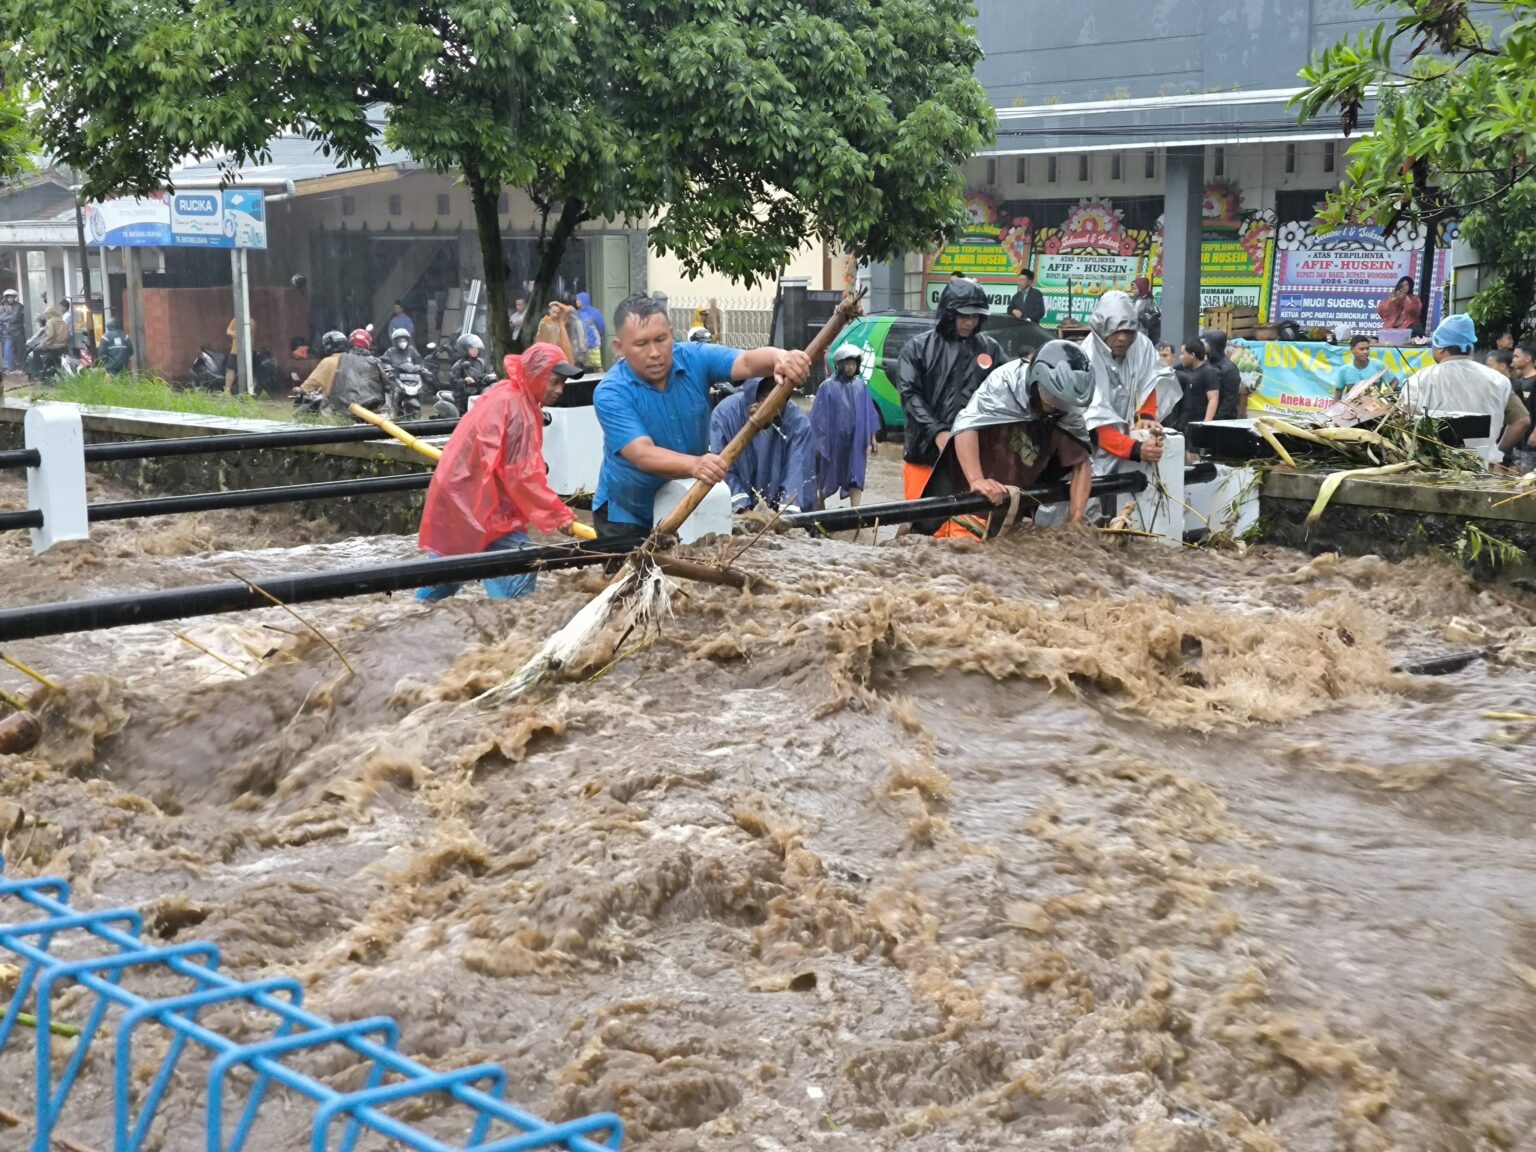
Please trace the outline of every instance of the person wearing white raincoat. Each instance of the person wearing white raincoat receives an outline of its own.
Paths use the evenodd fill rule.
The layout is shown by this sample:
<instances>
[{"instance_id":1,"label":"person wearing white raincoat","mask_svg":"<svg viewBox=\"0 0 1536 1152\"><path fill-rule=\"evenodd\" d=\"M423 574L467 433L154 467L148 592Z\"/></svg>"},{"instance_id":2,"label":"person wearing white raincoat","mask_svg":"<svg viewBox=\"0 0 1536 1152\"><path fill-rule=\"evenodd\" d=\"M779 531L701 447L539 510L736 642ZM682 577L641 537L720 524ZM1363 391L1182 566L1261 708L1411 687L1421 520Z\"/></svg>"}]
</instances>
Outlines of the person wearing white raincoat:
<instances>
[{"instance_id":1,"label":"person wearing white raincoat","mask_svg":"<svg viewBox=\"0 0 1536 1152\"><path fill-rule=\"evenodd\" d=\"M1097 477L1124 470L1127 464L1156 464L1162 457L1162 439L1145 432L1160 429L1161 421L1171 416L1182 398L1182 390L1172 370L1162 364L1152 341L1140 331L1134 301L1127 293L1113 289L1102 294L1089 320L1090 334L1080 343L1093 372L1094 395L1085 420L1095 446L1093 469Z\"/></svg>"}]
</instances>

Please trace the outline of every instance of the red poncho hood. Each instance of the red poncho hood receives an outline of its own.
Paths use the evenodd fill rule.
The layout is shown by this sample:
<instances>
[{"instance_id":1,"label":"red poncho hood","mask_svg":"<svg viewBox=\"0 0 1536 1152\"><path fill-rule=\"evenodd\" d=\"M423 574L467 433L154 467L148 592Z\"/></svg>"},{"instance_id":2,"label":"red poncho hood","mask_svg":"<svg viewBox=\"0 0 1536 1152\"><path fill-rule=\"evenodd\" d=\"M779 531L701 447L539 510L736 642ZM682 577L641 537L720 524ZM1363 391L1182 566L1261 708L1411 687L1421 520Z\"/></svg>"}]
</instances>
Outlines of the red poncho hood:
<instances>
[{"instance_id":1,"label":"red poncho hood","mask_svg":"<svg viewBox=\"0 0 1536 1152\"><path fill-rule=\"evenodd\" d=\"M552 533L573 519L573 515L548 486L546 465L542 454L543 398L554 367L566 358L559 347L537 342L520 356L508 355L504 360L505 378L483 393L453 432L436 467L428 492L419 537L421 548L439 555L465 555L486 551L492 541L530 526Z\"/></svg>"}]
</instances>

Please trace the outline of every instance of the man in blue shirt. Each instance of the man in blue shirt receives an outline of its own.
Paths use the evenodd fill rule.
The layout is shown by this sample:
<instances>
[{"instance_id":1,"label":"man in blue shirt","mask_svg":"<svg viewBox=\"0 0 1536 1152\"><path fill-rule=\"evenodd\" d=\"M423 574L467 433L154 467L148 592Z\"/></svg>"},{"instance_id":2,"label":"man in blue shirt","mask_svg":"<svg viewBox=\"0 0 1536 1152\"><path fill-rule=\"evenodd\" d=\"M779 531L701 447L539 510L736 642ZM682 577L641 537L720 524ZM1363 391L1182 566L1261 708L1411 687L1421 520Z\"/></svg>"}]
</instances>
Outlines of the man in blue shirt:
<instances>
[{"instance_id":1,"label":"man in blue shirt","mask_svg":"<svg viewBox=\"0 0 1536 1152\"><path fill-rule=\"evenodd\" d=\"M1381 374L1383 384L1394 382L1396 376L1382 364L1373 364L1371 357L1371 338L1366 335L1355 335L1350 342L1352 360L1341 368L1336 377L1334 395L1335 400L1342 399L1356 384Z\"/></svg>"},{"instance_id":2,"label":"man in blue shirt","mask_svg":"<svg viewBox=\"0 0 1536 1152\"><path fill-rule=\"evenodd\" d=\"M384 334L385 348L389 346L391 333L397 329L403 328L410 333L412 345L415 341L415 333L414 322L405 311L405 307L402 301L396 300L392 306L392 312L386 321Z\"/></svg>"},{"instance_id":3,"label":"man in blue shirt","mask_svg":"<svg viewBox=\"0 0 1536 1152\"><path fill-rule=\"evenodd\" d=\"M808 378L812 364L804 352L765 347L744 352L714 344L690 343L674 346L671 323L663 302L638 294L623 301L614 314L614 347L619 360L595 391L596 413L604 434L604 457L594 502L594 526L601 537L641 534L652 529L654 495L669 480L700 480L713 484L725 481L727 468L720 456L709 452L709 389L713 384L767 376L799 386Z\"/></svg>"}]
</instances>

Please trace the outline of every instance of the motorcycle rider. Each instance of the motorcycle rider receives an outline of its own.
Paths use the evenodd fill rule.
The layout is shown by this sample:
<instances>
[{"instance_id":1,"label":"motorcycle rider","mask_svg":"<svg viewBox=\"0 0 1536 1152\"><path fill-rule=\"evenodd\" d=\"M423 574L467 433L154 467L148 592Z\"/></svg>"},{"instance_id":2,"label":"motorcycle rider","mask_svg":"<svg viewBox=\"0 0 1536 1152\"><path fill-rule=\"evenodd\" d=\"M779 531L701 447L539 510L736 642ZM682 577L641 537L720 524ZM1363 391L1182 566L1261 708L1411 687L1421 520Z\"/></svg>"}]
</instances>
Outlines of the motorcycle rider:
<instances>
[{"instance_id":1,"label":"motorcycle rider","mask_svg":"<svg viewBox=\"0 0 1536 1152\"><path fill-rule=\"evenodd\" d=\"M70 350L70 334L65 318L66 314L60 304L56 303L47 309L44 333L40 347L44 366L43 371L44 379L57 375L64 355Z\"/></svg>"},{"instance_id":2,"label":"motorcycle rider","mask_svg":"<svg viewBox=\"0 0 1536 1152\"><path fill-rule=\"evenodd\" d=\"M386 369L383 363L371 353L372 335L366 328L358 328L348 336L348 349L341 355L330 390L328 403L331 410L339 414L348 414L349 404L356 403L375 412L384 410L389 390Z\"/></svg>"},{"instance_id":3,"label":"motorcycle rider","mask_svg":"<svg viewBox=\"0 0 1536 1152\"><path fill-rule=\"evenodd\" d=\"M106 322L103 338L98 350L98 364L111 376L115 376L127 369L132 360L135 351L132 342L123 332L121 320L114 316Z\"/></svg>"},{"instance_id":4,"label":"motorcycle rider","mask_svg":"<svg viewBox=\"0 0 1536 1152\"><path fill-rule=\"evenodd\" d=\"M918 499L951 436L951 426L987 375L1007 359L998 341L980 331L991 309L986 291L976 281L958 277L946 285L938 301L936 324L931 331L908 341L900 354L897 385L905 415L904 470L903 483L905 500ZM961 535L964 531L947 525L940 535Z\"/></svg>"},{"instance_id":5,"label":"motorcycle rider","mask_svg":"<svg viewBox=\"0 0 1536 1152\"><path fill-rule=\"evenodd\" d=\"M460 338L458 342L462 357L454 363L451 374L451 385L456 405L460 414L467 413L470 405L480 394L496 382L496 374L483 356L484 344L479 336L470 333Z\"/></svg>"},{"instance_id":6,"label":"motorcycle rider","mask_svg":"<svg viewBox=\"0 0 1536 1152\"><path fill-rule=\"evenodd\" d=\"M301 396L318 394L329 398L333 388L336 375L348 346L348 338L338 330L331 330L322 334L319 345L320 359L308 376L299 386L298 392Z\"/></svg>"},{"instance_id":7,"label":"motorcycle rider","mask_svg":"<svg viewBox=\"0 0 1536 1152\"><path fill-rule=\"evenodd\" d=\"M424 380L426 369L425 364L414 345L412 332L404 327L396 327L390 333L390 346L384 354L384 361L391 384L390 391L392 406L397 414L403 414L410 401L400 393L400 385L407 381L420 385ZM419 412L420 396L419 390L414 400Z\"/></svg>"}]
</instances>

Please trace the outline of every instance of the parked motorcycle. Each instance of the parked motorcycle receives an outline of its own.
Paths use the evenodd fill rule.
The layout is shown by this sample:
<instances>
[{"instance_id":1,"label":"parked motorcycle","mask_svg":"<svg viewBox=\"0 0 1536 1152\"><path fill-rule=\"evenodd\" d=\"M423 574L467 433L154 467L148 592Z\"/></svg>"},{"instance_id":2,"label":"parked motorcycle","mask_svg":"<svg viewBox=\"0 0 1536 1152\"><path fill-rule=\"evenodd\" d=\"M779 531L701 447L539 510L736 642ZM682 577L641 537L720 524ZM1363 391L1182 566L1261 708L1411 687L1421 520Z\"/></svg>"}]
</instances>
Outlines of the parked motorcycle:
<instances>
[{"instance_id":1,"label":"parked motorcycle","mask_svg":"<svg viewBox=\"0 0 1536 1152\"><path fill-rule=\"evenodd\" d=\"M189 370L189 385L194 388L214 390L223 390L225 386L225 374L228 354L212 352L206 347L202 347Z\"/></svg>"},{"instance_id":2,"label":"parked motorcycle","mask_svg":"<svg viewBox=\"0 0 1536 1152\"><path fill-rule=\"evenodd\" d=\"M77 350L66 350L59 358L56 376L62 379L72 378L91 367L93 363L92 354L88 348L82 347Z\"/></svg>"}]
</instances>

